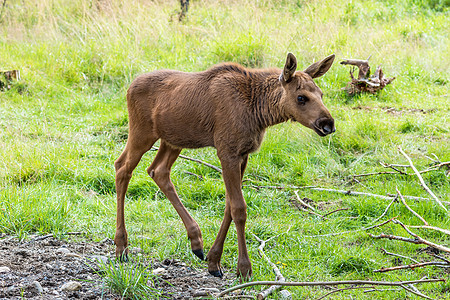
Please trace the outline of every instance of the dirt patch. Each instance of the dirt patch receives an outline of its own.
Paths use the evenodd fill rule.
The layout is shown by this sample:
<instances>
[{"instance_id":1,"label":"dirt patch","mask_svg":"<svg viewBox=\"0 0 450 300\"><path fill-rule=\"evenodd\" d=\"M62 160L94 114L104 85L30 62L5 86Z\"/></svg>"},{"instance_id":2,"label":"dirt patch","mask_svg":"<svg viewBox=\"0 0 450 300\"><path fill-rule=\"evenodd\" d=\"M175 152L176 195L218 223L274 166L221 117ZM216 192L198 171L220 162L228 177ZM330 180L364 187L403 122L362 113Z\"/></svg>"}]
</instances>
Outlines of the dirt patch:
<instances>
[{"instance_id":1,"label":"dirt patch","mask_svg":"<svg viewBox=\"0 0 450 300\"><path fill-rule=\"evenodd\" d=\"M103 260L109 263L113 260L114 248L111 240L107 239L101 242L83 241L66 241L57 239L52 236L42 239L42 237L33 237L27 241L20 241L14 237L2 236L0 240L0 299L121 299L120 296L111 292L100 275L98 262ZM228 271L222 279L211 276L205 268L195 268L177 260L167 259L162 262L149 260L148 266L153 270L159 270L157 285L162 295L161 299L192 299L198 297L203 297L215 293L228 287L235 280L235 276ZM65 290L71 288L64 284L71 282L73 290Z\"/></svg>"}]
</instances>

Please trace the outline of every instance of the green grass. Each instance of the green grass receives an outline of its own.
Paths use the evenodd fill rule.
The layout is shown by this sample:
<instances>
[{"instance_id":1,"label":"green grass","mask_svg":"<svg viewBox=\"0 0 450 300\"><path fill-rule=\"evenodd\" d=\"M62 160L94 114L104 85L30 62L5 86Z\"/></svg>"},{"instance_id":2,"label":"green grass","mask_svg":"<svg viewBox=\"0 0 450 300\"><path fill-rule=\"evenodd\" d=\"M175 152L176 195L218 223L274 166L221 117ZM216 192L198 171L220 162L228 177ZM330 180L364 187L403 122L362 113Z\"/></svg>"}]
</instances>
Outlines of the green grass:
<instances>
[{"instance_id":1,"label":"green grass","mask_svg":"<svg viewBox=\"0 0 450 300\"><path fill-rule=\"evenodd\" d=\"M104 1L100 8L92 1L37 1L30 3L7 1L0 25L0 67L5 70L20 69L22 79L8 91L0 92L0 231L24 238L31 233L63 233L69 231L83 231L97 239L115 236L115 193L113 164L125 145L127 134L126 90L133 78L144 72L162 68L198 71L223 61L234 61L250 67L282 67L287 51L296 54L300 69L334 52L338 59L326 76L316 80L324 93L324 101L336 120L337 133L323 139L299 124L285 123L269 129L260 151L250 156L245 179L260 185L292 184L356 190L379 194L394 193L396 187L405 195L428 197L415 176L379 175L352 180L352 175L384 171L379 162L407 164L396 148L401 145L419 169L426 169L435 155L442 161L450 161L450 112L449 83L450 21L448 0L321 1L192 1L187 19L180 24L174 16L178 1ZM295 196L291 190L253 189L245 186L243 192L248 204L248 245L254 269L254 280L270 280L274 278L269 265L257 255L257 244L251 233L263 238L279 236L268 244L265 252L275 262L279 262L285 277L292 281L361 279L386 280L414 280L424 276L448 278L448 272L433 267L387 273L372 273L374 269L394 265L393 258L382 255L381 248L422 260L427 259L420 246L369 238L364 231L333 237L306 237L312 235L359 229L368 225L383 213L388 201L367 197L353 197L307 190L299 190L300 196L312 199L322 214L343 206L350 209L332 215L326 220L295 210L287 201ZM131 243L157 259L176 257L197 266L203 266L190 252L184 228L176 213L145 171L156 153L145 154L131 181L126 206L126 219ZM179 159L173 168L172 179L183 201L202 229L206 250L211 247L223 216L225 190L220 175L205 166ZM341 89L349 82L348 69L337 62L345 58L367 58L370 54L372 69L381 63L387 77L396 76L394 82L377 95L347 96ZM449 229L449 217L434 202L407 202L433 226ZM441 200L450 201L450 184L445 169L423 174L425 181ZM237 260L236 232L232 226L225 247L222 264L233 273ZM421 225L401 204L394 204L384 219L398 216L406 224ZM214 149L183 150L183 154L220 165ZM447 284L420 285L421 290L435 298L450 298ZM296 298L315 298L319 289L289 288ZM349 291L334 295L335 299L346 299L351 295L359 299L370 299L376 294ZM413 296L402 291L376 293L377 299L401 299ZM450 242L448 236L420 230L422 236L448 246ZM370 232L406 235L398 226L391 224ZM120 276L112 274L108 278L125 278L120 284L124 287L133 285L127 278L133 271L123 269ZM201 175L201 180L185 171ZM151 238L142 242L140 234Z\"/></svg>"}]
</instances>

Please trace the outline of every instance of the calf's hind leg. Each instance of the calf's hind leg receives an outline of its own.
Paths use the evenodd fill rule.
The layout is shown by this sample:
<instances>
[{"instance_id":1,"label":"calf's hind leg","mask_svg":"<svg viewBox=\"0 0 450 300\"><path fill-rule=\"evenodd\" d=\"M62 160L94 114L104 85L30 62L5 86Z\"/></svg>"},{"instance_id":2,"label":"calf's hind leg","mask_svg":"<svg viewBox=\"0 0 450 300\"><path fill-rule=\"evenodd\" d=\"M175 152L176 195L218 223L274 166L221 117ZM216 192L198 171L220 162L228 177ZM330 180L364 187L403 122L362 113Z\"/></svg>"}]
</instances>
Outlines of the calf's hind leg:
<instances>
[{"instance_id":1,"label":"calf's hind leg","mask_svg":"<svg viewBox=\"0 0 450 300\"><path fill-rule=\"evenodd\" d=\"M173 184L170 179L170 172L173 164L182 150L172 147L163 140L161 140L161 145L153 162L147 170L148 174L150 175L161 190L169 200L181 218L184 225L187 231L188 236L191 242L191 248L194 254L202 260L204 260L203 243L201 232L198 224L188 212L180 200Z\"/></svg>"},{"instance_id":2,"label":"calf's hind leg","mask_svg":"<svg viewBox=\"0 0 450 300\"><path fill-rule=\"evenodd\" d=\"M116 231L114 240L116 247L116 257L127 261L128 248L127 231L126 231L124 215L124 208L125 196L132 173L141 159L143 154L149 150L158 138L154 137L134 139L130 136L123 152L115 163L116 176L115 180L116 184L117 202Z\"/></svg>"}]
</instances>

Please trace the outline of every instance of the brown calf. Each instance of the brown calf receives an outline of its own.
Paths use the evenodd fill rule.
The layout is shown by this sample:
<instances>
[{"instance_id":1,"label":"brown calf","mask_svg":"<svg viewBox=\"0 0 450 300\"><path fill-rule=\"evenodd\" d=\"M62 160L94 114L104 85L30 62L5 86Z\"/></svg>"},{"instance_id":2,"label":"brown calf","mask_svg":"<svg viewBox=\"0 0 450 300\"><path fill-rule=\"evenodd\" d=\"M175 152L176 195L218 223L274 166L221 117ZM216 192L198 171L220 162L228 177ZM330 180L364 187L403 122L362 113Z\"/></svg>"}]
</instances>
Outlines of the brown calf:
<instances>
[{"instance_id":1,"label":"brown calf","mask_svg":"<svg viewBox=\"0 0 450 300\"><path fill-rule=\"evenodd\" d=\"M182 204L170 179L171 168L183 148L215 147L223 169L223 177L226 189L226 204L224 218L215 241L207 256L209 272L215 276L222 276L220 261L227 232L233 219L236 227L239 251L237 273L245 278L251 277L252 271L245 240L246 204L241 189L242 178L246 167L249 153L256 151L260 145L267 127L289 120L296 121L312 129L322 137L335 131L334 121L329 112L322 102L322 92L312 79L326 73L333 63L334 55L313 64L304 71L296 72L297 64L295 56L289 52L284 70L274 69L258 70L245 68L237 64L227 63L217 65L206 71L195 73L187 73L170 70L162 70L144 74L135 79L128 90L127 101L129 116L129 136L124 151L115 163L117 199L117 226L114 240L116 245L116 256L126 258L128 245L124 217L124 199L132 173L144 153L148 151L157 140L161 139L159 151L147 171L172 204L181 218L187 231L193 253L203 260L203 241L199 226Z\"/></svg>"}]
</instances>

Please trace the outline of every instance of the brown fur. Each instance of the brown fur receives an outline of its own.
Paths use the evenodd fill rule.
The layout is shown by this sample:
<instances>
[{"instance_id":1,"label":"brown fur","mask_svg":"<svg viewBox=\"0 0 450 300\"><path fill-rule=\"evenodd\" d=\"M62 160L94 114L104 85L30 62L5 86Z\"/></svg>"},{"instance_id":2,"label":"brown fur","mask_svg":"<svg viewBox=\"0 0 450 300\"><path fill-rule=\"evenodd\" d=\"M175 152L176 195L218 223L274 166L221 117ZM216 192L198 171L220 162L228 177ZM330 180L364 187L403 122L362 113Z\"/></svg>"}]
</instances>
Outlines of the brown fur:
<instances>
[{"instance_id":1,"label":"brown fur","mask_svg":"<svg viewBox=\"0 0 450 300\"><path fill-rule=\"evenodd\" d=\"M322 76L330 67L334 59L334 55L310 66L303 72L296 72L296 58L289 53L284 70L276 69L257 70L245 68L237 64L229 63L217 65L206 71L195 73L187 73L170 70L162 70L144 74L136 78L128 90L127 99L129 118L129 137L124 151L115 164L116 171L117 204L116 255L120 257L127 254L127 237L124 218L124 200L127 187L133 171L144 153L148 151L157 140L161 138L161 146L148 172L176 209L185 225L193 252L203 260L203 243L199 226L189 214L179 199L169 176L171 167L183 148L215 147L223 168L223 176L226 188L226 206L224 220L214 243L207 256L209 273L221 277L220 260L226 235L232 219L237 227L239 252L238 263L238 273L246 278L251 276L251 265L248 256L245 241L246 206L241 189L241 184L249 153L256 151L260 146L267 127L289 120L297 121L314 130L321 136L334 132L334 120L322 102L322 93L311 78ZM300 99L307 99L304 103Z\"/></svg>"}]
</instances>

